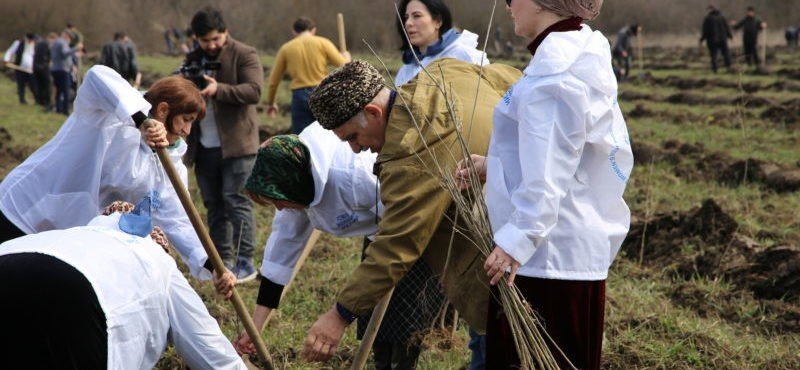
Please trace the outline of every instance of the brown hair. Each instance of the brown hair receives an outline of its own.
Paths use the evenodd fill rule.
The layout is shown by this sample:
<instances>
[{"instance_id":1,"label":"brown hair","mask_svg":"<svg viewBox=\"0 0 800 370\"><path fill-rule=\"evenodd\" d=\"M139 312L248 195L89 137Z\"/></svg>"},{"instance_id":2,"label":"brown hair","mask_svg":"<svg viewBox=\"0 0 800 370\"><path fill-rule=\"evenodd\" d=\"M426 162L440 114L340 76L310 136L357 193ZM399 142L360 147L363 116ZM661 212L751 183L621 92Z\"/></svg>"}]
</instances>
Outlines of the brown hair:
<instances>
[{"instance_id":1,"label":"brown hair","mask_svg":"<svg viewBox=\"0 0 800 370\"><path fill-rule=\"evenodd\" d=\"M172 131L172 123L173 117L183 114L197 113L196 121L202 120L205 115L205 101L196 86L191 81L179 76L169 76L156 81L144 95L144 98L151 104L153 110L160 102L166 102L169 107L169 114L164 123L169 131Z\"/></svg>"}]
</instances>

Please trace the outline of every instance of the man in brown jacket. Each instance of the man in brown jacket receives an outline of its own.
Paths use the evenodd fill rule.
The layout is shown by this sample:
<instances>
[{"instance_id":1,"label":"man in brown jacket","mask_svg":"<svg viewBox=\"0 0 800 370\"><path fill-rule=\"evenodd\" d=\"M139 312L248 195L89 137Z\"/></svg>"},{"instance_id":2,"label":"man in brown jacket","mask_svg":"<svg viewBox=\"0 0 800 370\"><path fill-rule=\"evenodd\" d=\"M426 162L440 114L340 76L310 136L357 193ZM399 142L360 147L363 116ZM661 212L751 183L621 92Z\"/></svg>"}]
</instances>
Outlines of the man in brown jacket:
<instances>
[{"instance_id":1,"label":"man in brown jacket","mask_svg":"<svg viewBox=\"0 0 800 370\"><path fill-rule=\"evenodd\" d=\"M253 259L255 236L255 226L251 200L243 194L244 185L252 169L259 144L256 105L260 100L263 81L263 69L256 49L230 38L220 11L207 7L197 12L191 22L192 29L198 39L200 47L186 56L187 61L195 61L201 64L205 61L218 61L221 65L213 76L205 76L206 85L201 91L207 102L206 116L192 131L188 139L189 147L185 159L188 165L195 164L195 174L207 212L210 235L227 266L236 274L239 282L252 280L256 275Z\"/></svg>"},{"instance_id":2,"label":"man in brown jacket","mask_svg":"<svg viewBox=\"0 0 800 370\"><path fill-rule=\"evenodd\" d=\"M379 153L376 166L380 183L381 198L385 208L375 240L366 251L365 259L349 277L331 310L321 316L309 331L303 354L310 360L325 361L333 355L345 329L355 317L369 313L377 303L409 270L420 258L438 274L448 298L472 328L481 333L485 331L488 302L488 280L483 270L483 257L475 246L453 231L454 208L450 196L442 187L438 172L433 171L434 161L448 171L454 171L458 160L465 156L457 140L456 128L445 98L437 86L446 86L456 117L467 140L469 153L487 153L494 107L508 89L522 75L517 69L498 64L480 67L453 59L441 59L428 66L431 76L424 72L395 92L384 87L384 80L375 68L362 61L351 62L327 76L312 94L310 103L313 113L323 127L330 129L356 152L368 149Z\"/></svg>"}]
</instances>

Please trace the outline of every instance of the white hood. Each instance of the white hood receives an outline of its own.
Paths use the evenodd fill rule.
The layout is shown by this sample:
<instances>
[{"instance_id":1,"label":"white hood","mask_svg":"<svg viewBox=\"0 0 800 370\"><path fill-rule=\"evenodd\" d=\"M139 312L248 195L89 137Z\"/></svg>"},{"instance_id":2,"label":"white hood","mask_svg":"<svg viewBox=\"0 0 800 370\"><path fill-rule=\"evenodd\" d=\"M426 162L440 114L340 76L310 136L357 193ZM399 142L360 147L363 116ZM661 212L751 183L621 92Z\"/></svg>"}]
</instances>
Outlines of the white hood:
<instances>
[{"instance_id":1,"label":"white hood","mask_svg":"<svg viewBox=\"0 0 800 370\"><path fill-rule=\"evenodd\" d=\"M611 68L597 68L598 65L604 65L611 59L610 50L610 44L607 38L599 31L592 31L590 27L584 24L580 31L554 32L547 36L539 47L528 66L524 70L525 75L538 77L557 74L567 71L590 86L609 96L616 96L617 90L617 83Z\"/></svg>"}]
</instances>

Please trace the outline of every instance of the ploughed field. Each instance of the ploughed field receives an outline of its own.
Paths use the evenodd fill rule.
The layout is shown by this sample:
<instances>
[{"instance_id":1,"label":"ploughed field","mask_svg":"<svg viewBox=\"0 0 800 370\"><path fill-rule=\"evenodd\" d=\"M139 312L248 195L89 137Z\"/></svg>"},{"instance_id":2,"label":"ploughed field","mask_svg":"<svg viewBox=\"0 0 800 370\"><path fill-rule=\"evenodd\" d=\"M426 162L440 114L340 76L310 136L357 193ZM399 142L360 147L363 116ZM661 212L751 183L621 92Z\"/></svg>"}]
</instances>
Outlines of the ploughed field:
<instances>
[{"instance_id":1,"label":"ploughed field","mask_svg":"<svg viewBox=\"0 0 800 370\"><path fill-rule=\"evenodd\" d=\"M625 197L632 212L631 230L609 275L603 367L610 369L800 369L800 154L800 52L782 48L769 52L769 72L750 72L737 57L738 71L711 74L706 49L673 49L645 48L645 71L634 68L630 79L620 85L619 102L626 117L636 163ZM347 274L358 264L361 243L359 239L338 239L323 234L265 332L266 341L278 368L305 369L320 368L299 358L305 334L318 315L330 308ZM14 82L4 77L0 81L0 178L47 140L63 122L61 116L41 112L40 108L17 105ZM466 328L460 327L454 338L437 324L431 331L419 364L422 369L462 369L469 362ZM226 334L233 339L243 329L230 305L215 296L211 284L191 281ZM289 129L287 82L278 91L283 114L273 122L262 116L262 139ZM179 58L143 57L141 63L148 84L179 66ZM358 346L353 329L348 330L337 356L326 368L347 368ZM258 229L257 263L261 256L274 210L256 206ZM180 358L170 349L158 365L158 369L184 368ZM255 281L237 287L245 300L252 305L259 285ZM204 212L193 178L191 191L199 209ZM504 62L523 69L527 56ZM390 70L398 68L396 58L386 57ZM267 76L273 57L263 56Z\"/></svg>"}]
</instances>

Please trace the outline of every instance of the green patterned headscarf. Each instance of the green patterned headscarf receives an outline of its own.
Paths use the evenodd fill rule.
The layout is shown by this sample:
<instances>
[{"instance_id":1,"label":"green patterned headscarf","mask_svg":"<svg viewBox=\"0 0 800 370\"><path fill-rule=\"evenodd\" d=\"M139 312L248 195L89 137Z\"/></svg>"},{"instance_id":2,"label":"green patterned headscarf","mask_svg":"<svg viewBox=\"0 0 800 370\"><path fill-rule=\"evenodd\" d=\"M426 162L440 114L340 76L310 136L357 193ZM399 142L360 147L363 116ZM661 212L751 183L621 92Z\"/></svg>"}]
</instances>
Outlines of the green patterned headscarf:
<instances>
[{"instance_id":1,"label":"green patterned headscarf","mask_svg":"<svg viewBox=\"0 0 800 370\"><path fill-rule=\"evenodd\" d=\"M312 176L309 150L299 139L297 135L277 135L268 140L265 146L259 149L254 167L251 174L246 183L246 189L252 193L268 198L287 201L308 206L313 200L315 192L313 176Z\"/></svg>"}]
</instances>

